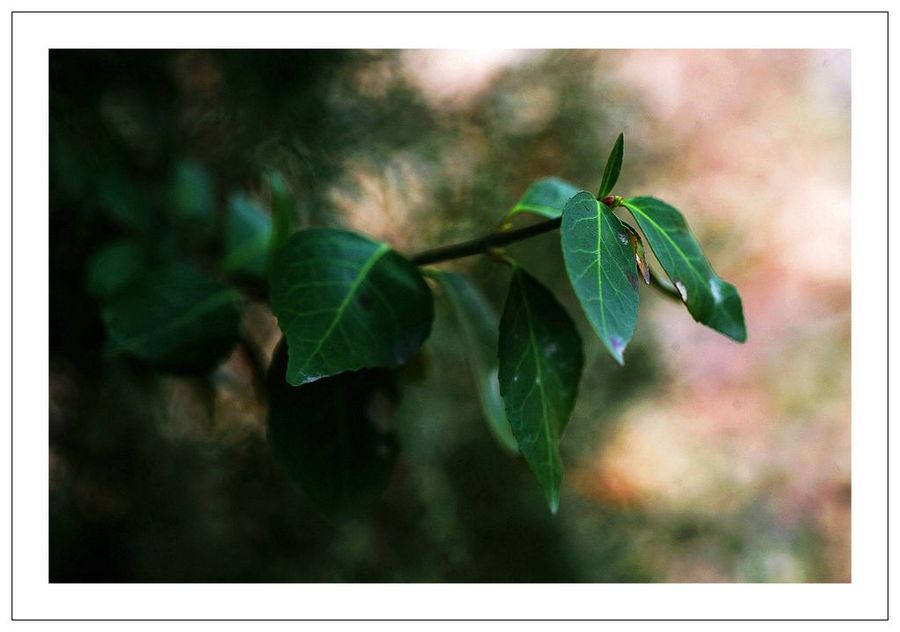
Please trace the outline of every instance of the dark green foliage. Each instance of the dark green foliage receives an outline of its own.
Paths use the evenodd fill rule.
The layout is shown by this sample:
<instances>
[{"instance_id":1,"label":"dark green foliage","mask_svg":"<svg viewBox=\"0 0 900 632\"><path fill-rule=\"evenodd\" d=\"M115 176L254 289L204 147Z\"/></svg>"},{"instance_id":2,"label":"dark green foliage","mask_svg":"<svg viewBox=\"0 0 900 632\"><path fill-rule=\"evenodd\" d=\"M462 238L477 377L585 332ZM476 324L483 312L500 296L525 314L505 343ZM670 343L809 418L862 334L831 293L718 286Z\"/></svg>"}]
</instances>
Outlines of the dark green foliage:
<instances>
[{"instance_id":1,"label":"dark green foliage","mask_svg":"<svg viewBox=\"0 0 900 632\"><path fill-rule=\"evenodd\" d=\"M529 274L515 265L499 329L499 383L508 418L522 454L542 486L552 512L556 513L559 502L559 489L564 474L558 445L574 405L583 364L581 339L571 319L549 291Z\"/></svg>"},{"instance_id":2,"label":"dark green foliage","mask_svg":"<svg viewBox=\"0 0 900 632\"><path fill-rule=\"evenodd\" d=\"M288 360L287 346L283 341L277 349L268 372L267 391L269 406L267 433L269 442L289 476L321 511L336 519L347 518L359 514L378 499L390 480L397 454L396 438L388 429L399 396L393 370L373 369L343 373L297 387L289 385L284 378Z\"/></svg>"},{"instance_id":3,"label":"dark green foliage","mask_svg":"<svg viewBox=\"0 0 900 632\"><path fill-rule=\"evenodd\" d=\"M119 241L108 245L97 251L90 260L87 272L86 286L89 292L95 296L101 298L110 297L126 287L132 281L141 274L147 263L147 253L137 244L130 241Z\"/></svg>"},{"instance_id":4,"label":"dark green foliage","mask_svg":"<svg viewBox=\"0 0 900 632\"><path fill-rule=\"evenodd\" d=\"M223 271L227 273L245 275L253 277L265 277L273 240L272 217L267 213L253 200L242 194L234 194L229 200L225 232L225 254L222 264Z\"/></svg>"},{"instance_id":5,"label":"dark green foliage","mask_svg":"<svg viewBox=\"0 0 900 632\"><path fill-rule=\"evenodd\" d=\"M430 290L416 267L388 246L355 233L333 229L309 229L295 233L279 251L271 279L272 307L286 336L289 350L287 380L295 386L345 371L376 367L397 367L417 351L429 334L433 318L433 300Z\"/></svg>"},{"instance_id":6,"label":"dark green foliage","mask_svg":"<svg viewBox=\"0 0 900 632\"><path fill-rule=\"evenodd\" d=\"M123 353L140 359L157 368L180 373L205 372L214 368L228 355L238 338L240 326L240 313L238 307L238 294L192 266L180 263L173 263L161 267L148 269L136 280L107 303L102 312L109 336L109 349L112 354Z\"/></svg>"},{"instance_id":7,"label":"dark green foliage","mask_svg":"<svg viewBox=\"0 0 900 632\"><path fill-rule=\"evenodd\" d=\"M274 263L276 253L284 244L290 236L294 222L294 200L283 177L278 172L271 172L267 178L270 186L272 198L272 233L268 264L270 268Z\"/></svg>"}]
</instances>

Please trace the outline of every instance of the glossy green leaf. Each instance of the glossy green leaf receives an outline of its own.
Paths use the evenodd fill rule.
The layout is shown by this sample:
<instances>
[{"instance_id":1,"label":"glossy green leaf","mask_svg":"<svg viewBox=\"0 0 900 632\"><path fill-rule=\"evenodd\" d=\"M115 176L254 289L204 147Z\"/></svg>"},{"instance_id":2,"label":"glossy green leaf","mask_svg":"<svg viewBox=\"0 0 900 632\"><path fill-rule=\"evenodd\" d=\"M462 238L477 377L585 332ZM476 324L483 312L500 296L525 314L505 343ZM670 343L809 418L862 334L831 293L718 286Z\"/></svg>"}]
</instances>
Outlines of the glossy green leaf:
<instances>
[{"instance_id":1,"label":"glossy green leaf","mask_svg":"<svg viewBox=\"0 0 900 632\"><path fill-rule=\"evenodd\" d=\"M498 316L482 294L464 275L443 271L436 275L444 288L462 333L467 358L476 386L482 410L489 427L499 444L511 453L518 453L517 444L505 412L499 389L497 352L498 338Z\"/></svg>"},{"instance_id":2,"label":"glossy green leaf","mask_svg":"<svg viewBox=\"0 0 900 632\"><path fill-rule=\"evenodd\" d=\"M272 230L272 218L252 199L240 193L230 196L225 229L225 256L222 263L223 272L261 277L266 274Z\"/></svg>"},{"instance_id":3,"label":"glossy green leaf","mask_svg":"<svg viewBox=\"0 0 900 632\"><path fill-rule=\"evenodd\" d=\"M387 426L399 400L393 371L388 369L369 369L357 372L347 372L300 386L291 386L284 379L287 363L287 348L283 342L276 350L268 374L267 387L269 408L267 438L276 456L290 478L320 511L338 520L358 515L379 498L389 482L397 456L397 442Z\"/></svg>"},{"instance_id":4,"label":"glossy green leaf","mask_svg":"<svg viewBox=\"0 0 900 632\"><path fill-rule=\"evenodd\" d=\"M582 343L574 323L552 294L525 271L515 265L499 330L499 384L507 415L521 452L543 488L551 510L555 513L558 507L563 468L559 451L560 440L573 408L583 365Z\"/></svg>"},{"instance_id":5,"label":"glossy green leaf","mask_svg":"<svg viewBox=\"0 0 900 632\"><path fill-rule=\"evenodd\" d=\"M604 171L599 192L597 198L602 199L611 193L618 179L623 161L623 151L624 141L623 134L620 133L608 158Z\"/></svg>"},{"instance_id":6,"label":"glossy green leaf","mask_svg":"<svg viewBox=\"0 0 900 632\"><path fill-rule=\"evenodd\" d=\"M86 278L86 286L88 291L96 297L105 298L112 296L120 291L137 278L144 269L147 263L147 257L143 248L134 242L126 241L118 241L101 248L89 260Z\"/></svg>"},{"instance_id":7,"label":"glossy green leaf","mask_svg":"<svg viewBox=\"0 0 900 632\"><path fill-rule=\"evenodd\" d=\"M103 308L102 315L107 328L111 352L135 356L158 368L181 373L205 372L213 368L228 355L239 336L240 320L237 294L194 267L181 263L171 263L165 266L147 270Z\"/></svg>"},{"instance_id":8,"label":"glossy green leaf","mask_svg":"<svg viewBox=\"0 0 900 632\"><path fill-rule=\"evenodd\" d=\"M588 192L581 192L569 201L564 212L561 229L562 250L569 279L587 317L596 333L613 356L620 364L624 362L623 353L633 334L637 319L639 301L637 267L626 229L612 211Z\"/></svg>"},{"instance_id":9,"label":"glossy green leaf","mask_svg":"<svg viewBox=\"0 0 900 632\"><path fill-rule=\"evenodd\" d=\"M556 177L549 177L538 180L531 184L522 197L504 218L503 223L507 222L520 213L530 213L550 219L560 217L567 201L573 196L580 191L580 188L566 181Z\"/></svg>"},{"instance_id":10,"label":"glossy green leaf","mask_svg":"<svg viewBox=\"0 0 900 632\"><path fill-rule=\"evenodd\" d=\"M279 251L271 277L271 304L289 345L288 382L298 385L345 371L373 367L396 367L416 352L430 333L433 317L433 301L431 292L416 266L384 244L355 233L335 229L315 228L296 232Z\"/></svg>"},{"instance_id":11,"label":"glossy green leaf","mask_svg":"<svg viewBox=\"0 0 900 632\"><path fill-rule=\"evenodd\" d=\"M747 340L741 299L735 287L721 279L713 270L687 225L683 215L671 205L651 197L637 197L628 199L623 202L635 219L644 234L659 262L671 280L694 319L714 329L739 342Z\"/></svg>"}]
</instances>

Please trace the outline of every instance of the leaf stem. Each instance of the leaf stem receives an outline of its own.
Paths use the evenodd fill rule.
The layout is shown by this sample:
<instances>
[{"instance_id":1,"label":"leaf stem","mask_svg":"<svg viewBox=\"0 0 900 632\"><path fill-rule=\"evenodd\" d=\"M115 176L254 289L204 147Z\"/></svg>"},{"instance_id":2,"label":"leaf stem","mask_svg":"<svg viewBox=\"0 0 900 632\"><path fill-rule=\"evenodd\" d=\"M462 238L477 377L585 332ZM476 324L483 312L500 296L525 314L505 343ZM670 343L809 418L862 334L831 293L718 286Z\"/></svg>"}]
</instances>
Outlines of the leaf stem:
<instances>
[{"instance_id":1,"label":"leaf stem","mask_svg":"<svg viewBox=\"0 0 900 632\"><path fill-rule=\"evenodd\" d=\"M491 249L527 239L559 228L561 224L561 218L556 218L515 230L503 232L495 232L482 237L464 242L439 247L414 254L410 259L415 265L426 265L481 254L485 254Z\"/></svg>"},{"instance_id":2,"label":"leaf stem","mask_svg":"<svg viewBox=\"0 0 900 632\"><path fill-rule=\"evenodd\" d=\"M512 231L500 232L495 232L480 238L430 249L415 254L409 259L414 263L420 266L452 260L480 254L490 254L491 250L512 243L524 240L559 228L561 224L561 218L555 218ZM672 288L668 287L665 281L651 267L651 281L650 286L666 296L680 302L680 295Z\"/></svg>"}]
</instances>

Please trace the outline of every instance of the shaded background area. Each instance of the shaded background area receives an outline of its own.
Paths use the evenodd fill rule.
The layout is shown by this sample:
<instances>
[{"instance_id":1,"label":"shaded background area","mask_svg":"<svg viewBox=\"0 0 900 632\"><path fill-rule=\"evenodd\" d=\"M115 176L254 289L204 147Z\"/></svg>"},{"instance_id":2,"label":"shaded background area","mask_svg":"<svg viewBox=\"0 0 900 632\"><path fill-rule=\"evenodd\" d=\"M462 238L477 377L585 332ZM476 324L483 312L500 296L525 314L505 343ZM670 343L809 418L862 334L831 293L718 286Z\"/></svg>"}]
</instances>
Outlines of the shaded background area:
<instances>
[{"instance_id":1,"label":"shaded background area","mask_svg":"<svg viewBox=\"0 0 900 632\"><path fill-rule=\"evenodd\" d=\"M55 51L51 52L50 289L50 580L55 581L741 581L848 581L850 577L850 72L848 51ZM525 463L499 451L482 419L449 309L438 295L434 333L407 373L394 425L401 448L398 463L384 498L364 517L336 524L318 514L286 478L265 440L265 401L257 392L258 367L269 361L280 335L270 310L249 292L244 300L243 343L208 377L182 377L153 372L139 363L110 354L90 271L97 252L125 237L143 239L151 252L173 252L223 279L244 284L246 269L222 264L233 209L253 208L241 217L266 216L272 204L270 174L279 173L293 196L295 226L341 226L368 233L406 253L488 232L533 179L553 174L595 191L612 141L625 130L625 163L616 194L657 196L682 209L716 270L741 291L750 339L741 346L695 323L681 306L642 289L639 324L623 368L614 364L584 320L568 285L555 234L535 238L510 250L564 302L582 333L587 361L578 402L562 444L566 470L560 513L552 517ZM499 309L508 272L476 257L446 266L470 274Z\"/></svg>"}]
</instances>

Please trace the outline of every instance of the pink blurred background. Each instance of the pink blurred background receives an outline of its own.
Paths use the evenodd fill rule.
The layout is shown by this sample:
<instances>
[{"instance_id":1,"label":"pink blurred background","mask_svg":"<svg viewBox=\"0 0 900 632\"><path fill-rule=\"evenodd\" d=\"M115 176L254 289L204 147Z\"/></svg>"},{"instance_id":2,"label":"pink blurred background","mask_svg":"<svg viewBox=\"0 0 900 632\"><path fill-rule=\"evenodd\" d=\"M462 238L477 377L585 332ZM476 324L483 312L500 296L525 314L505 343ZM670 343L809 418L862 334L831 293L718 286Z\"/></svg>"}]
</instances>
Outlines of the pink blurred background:
<instances>
[{"instance_id":1,"label":"pink blurred background","mask_svg":"<svg viewBox=\"0 0 900 632\"><path fill-rule=\"evenodd\" d=\"M615 429L610 436L566 473L580 495L660 519L689 512L746 526L745 564L726 564L713 546L658 543L651 528L637 534L643 559L666 581L850 581L850 53L842 50L646 50L642 51L578 51L580 62L591 56L598 61L597 89L607 96L610 126L624 130L627 152L618 194L650 194L676 204L684 213L717 271L740 289L750 338L744 346L735 344L688 318L680 305L644 295L637 337L655 335L667 380L628 405L612 419L586 419L585 407L579 408L571 424L604 424ZM506 72L541 57L542 51L405 51L404 70L433 106L452 114L466 110ZM346 204L354 225L404 246L422 243L421 220L427 211L427 190L411 172L395 193L373 176L368 205ZM558 96L536 87L520 97L511 125L536 126L554 110ZM450 179L469 177L489 148L474 130L462 161L446 156L444 171ZM822 536L822 567L811 577L796 534L806 528ZM640 177L627 176L640 162Z\"/></svg>"}]
</instances>

